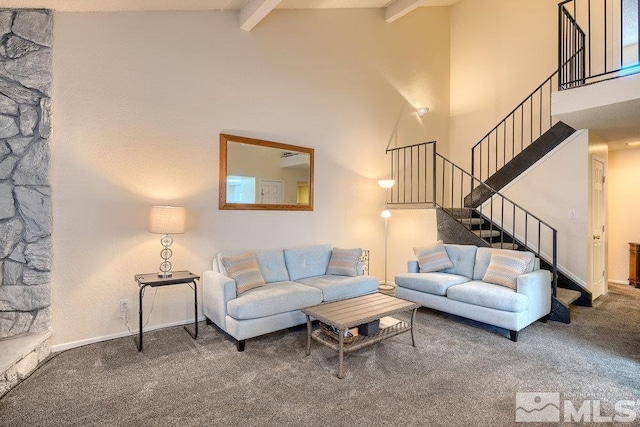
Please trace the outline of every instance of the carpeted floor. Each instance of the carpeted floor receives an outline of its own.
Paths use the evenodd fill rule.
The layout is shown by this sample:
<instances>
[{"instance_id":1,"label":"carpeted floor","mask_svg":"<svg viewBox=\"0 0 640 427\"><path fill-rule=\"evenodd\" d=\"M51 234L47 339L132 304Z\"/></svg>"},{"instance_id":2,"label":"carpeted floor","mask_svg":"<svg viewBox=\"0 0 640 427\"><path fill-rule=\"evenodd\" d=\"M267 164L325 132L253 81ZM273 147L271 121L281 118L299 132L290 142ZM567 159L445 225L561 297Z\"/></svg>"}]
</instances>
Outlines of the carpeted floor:
<instances>
[{"instance_id":1,"label":"carpeted floor","mask_svg":"<svg viewBox=\"0 0 640 427\"><path fill-rule=\"evenodd\" d=\"M200 337L195 341L180 327L145 333L145 351L139 354L131 337L86 346L59 353L0 400L0 426L36 426L97 425L120 426L286 426L291 425L332 426L493 426L516 425L515 406L516 392L560 393L562 409L568 399L577 410L587 398L592 415L629 421L632 415L613 409L617 401L636 401L631 413L638 414L636 421L619 425L640 425L640 291L625 294L612 292L598 300L595 308L572 307L573 322L569 325L553 322L535 323L521 332L517 344L506 338L506 331L422 308L417 316L415 349L407 333L345 356L345 379L336 378L337 354L314 341L311 356L305 357L306 328L283 331L247 341L246 352L238 353L234 344L213 328L202 323ZM601 406L595 415L595 400Z\"/></svg>"}]
</instances>

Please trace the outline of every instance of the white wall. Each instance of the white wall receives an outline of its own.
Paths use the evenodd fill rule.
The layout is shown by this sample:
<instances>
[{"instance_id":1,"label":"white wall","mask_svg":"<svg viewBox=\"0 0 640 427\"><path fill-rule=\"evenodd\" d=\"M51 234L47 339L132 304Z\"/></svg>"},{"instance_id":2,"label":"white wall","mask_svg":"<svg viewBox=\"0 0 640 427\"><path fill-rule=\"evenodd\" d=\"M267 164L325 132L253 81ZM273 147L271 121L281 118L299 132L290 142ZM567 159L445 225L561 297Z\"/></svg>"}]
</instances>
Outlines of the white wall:
<instances>
[{"instance_id":1,"label":"white wall","mask_svg":"<svg viewBox=\"0 0 640 427\"><path fill-rule=\"evenodd\" d=\"M589 131L580 131L573 136L511 184L500 192L540 218L558 231L558 267L583 286L590 288L588 281L588 249L587 244L589 207L588 202L589 146ZM569 219L569 210L575 211L576 215L575 219Z\"/></svg>"},{"instance_id":2,"label":"white wall","mask_svg":"<svg viewBox=\"0 0 640 427\"><path fill-rule=\"evenodd\" d=\"M610 151L609 156L607 181L608 195L608 263L609 281L628 283L629 273L629 242L635 243L640 242L640 221L638 221L638 213L640 209L640 202L637 184L640 180L640 147L631 149Z\"/></svg>"},{"instance_id":3,"label":"white wall","mask_svg":"<svg viewBox=\"0 0 640 427\"><path fill-rule=\"evenodd\" d=\"M523 100L557 68L557 0L514 1L510 0L464 0L451 8L451 160L467 170L471 166L471 147L479 141Z\"/></svg>"},{"instance_id":4,"label":"white wall","mask_svg":"<svg viewBox=\"0 0 640 427\"><path fill-rule=\"evenodd\" d=\"M274 11L250 33L239 29L235 12L186 12L56 13L54 25L52 175L53 197L53 270L52 274L53 344L59 349L127 332L118 315L119 300L129 298L135 314L137 310L137 291L133 274L155 271L159 263L160 237L146 232L149 206L157 204L183 205L188 211L186 234L174 236L174 268L203 272L217 251L325 242L345 247L360 246L371 250L371 274L383 277L383 220L379 217L385 195L375 182L388 174L389 163L383 151L390 141L403 145L435 139L447 150L449 127L449 8L422 8L388 25L379 9L292 11ZM315 148L315 210L311 212L218 211L218 134L222 131ZM410 214L407 222L394 221L390 231L390 277L403 270L418 228L428 241L435 239L435 222L432 213ZM192 293L185 285L159 289L149 327L186 321L192 317ZM411 105L428 105L432 112L421 121ZM148 291L145 304L148 315L154 291ZM134 315L131 329L138 329Z\"/></svg>"}]
</instances>

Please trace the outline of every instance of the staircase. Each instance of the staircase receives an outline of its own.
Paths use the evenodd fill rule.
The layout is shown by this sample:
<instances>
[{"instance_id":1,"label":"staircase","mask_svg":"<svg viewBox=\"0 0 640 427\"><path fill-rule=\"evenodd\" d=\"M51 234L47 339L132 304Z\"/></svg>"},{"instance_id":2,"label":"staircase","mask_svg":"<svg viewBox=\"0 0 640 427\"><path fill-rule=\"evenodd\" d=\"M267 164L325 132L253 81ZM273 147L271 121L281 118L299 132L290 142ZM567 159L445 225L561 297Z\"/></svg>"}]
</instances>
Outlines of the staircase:
<instances>
[{"instance_id":1,"label":"staircase","mask_svg":"<svg viewBox=\"0 0 640 427\"><path fill-rule=\"evenodd\" d=\"M576 131L562 122L554 122L550 114L551 90L557 83L557 73L554 73L479 142L472 149L472 174L437 153L435 141L387 150L391 157L391 172L398 185L388 193L387 204L391 207L410 207L437 208L438 237L446 243L470 244L497 248L532 251L540 259L542 267L552 272L552 310L550 319L570 324L570 304L592 306L591 293L557 268L557 230L498 191L534 164Z\"/></svg>"}]
</instances>

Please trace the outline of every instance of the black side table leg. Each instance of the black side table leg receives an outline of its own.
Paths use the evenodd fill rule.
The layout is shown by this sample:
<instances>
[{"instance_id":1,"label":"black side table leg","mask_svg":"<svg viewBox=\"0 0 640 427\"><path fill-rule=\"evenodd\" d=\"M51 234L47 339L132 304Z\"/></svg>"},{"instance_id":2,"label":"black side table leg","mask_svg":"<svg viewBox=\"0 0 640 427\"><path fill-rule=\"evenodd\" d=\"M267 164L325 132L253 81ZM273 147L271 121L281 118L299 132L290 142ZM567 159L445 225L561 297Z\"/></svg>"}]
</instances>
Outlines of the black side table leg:
<instances>
[{"instance_id":1,"label":"black side table leg","mask_svg":"<svg viewBox=\"0 0 640 427\"><path fill-rule=\"evenodd\" d=\"M140 287L139 294L139 329L138 348L138 352L142 351L143 347L143 299L144 289L147 285L143 285Z\"/></svg>"},{"instance_id":2,"label":"black side table leg","mask_svg":"<svg viewBox=\"0 0 640 427\"><path fill-rule=\"evenodd\" d=\"M184 326L184 328L189 334L193 339L197 339L198 333L198 326L197 305L197 285L195 281L193 281L194 297L194 331L196 332L192 332L186 327L188 326Z\"/></svg>"}]
</instances>

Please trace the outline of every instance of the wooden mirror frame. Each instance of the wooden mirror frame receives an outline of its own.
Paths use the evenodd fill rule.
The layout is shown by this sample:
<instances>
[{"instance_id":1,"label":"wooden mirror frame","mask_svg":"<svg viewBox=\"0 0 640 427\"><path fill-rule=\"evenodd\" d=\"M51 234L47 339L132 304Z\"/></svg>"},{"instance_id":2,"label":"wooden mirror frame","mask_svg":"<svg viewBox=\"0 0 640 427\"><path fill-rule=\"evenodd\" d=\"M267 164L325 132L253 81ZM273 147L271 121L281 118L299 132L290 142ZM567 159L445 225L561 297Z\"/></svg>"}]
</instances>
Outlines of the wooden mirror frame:
<instances>
[{"instance_id":1,"label":"wooden mirror frame","mask_svg":"<svg viewBox=\"0 0 640 427\"><path fill-rule=\"evenodd\" d=\"M251 138L220 133L219 188L219 210L271 210L294 211L313 211L314 199L314 149L310 148ZM233 142L264 147L269 147L289 151L293 151L309 155L309 204L271 204L249 203L227 203L227 176L228 169L227 164L228 142Z\"/></svg>"}]
</instances>

